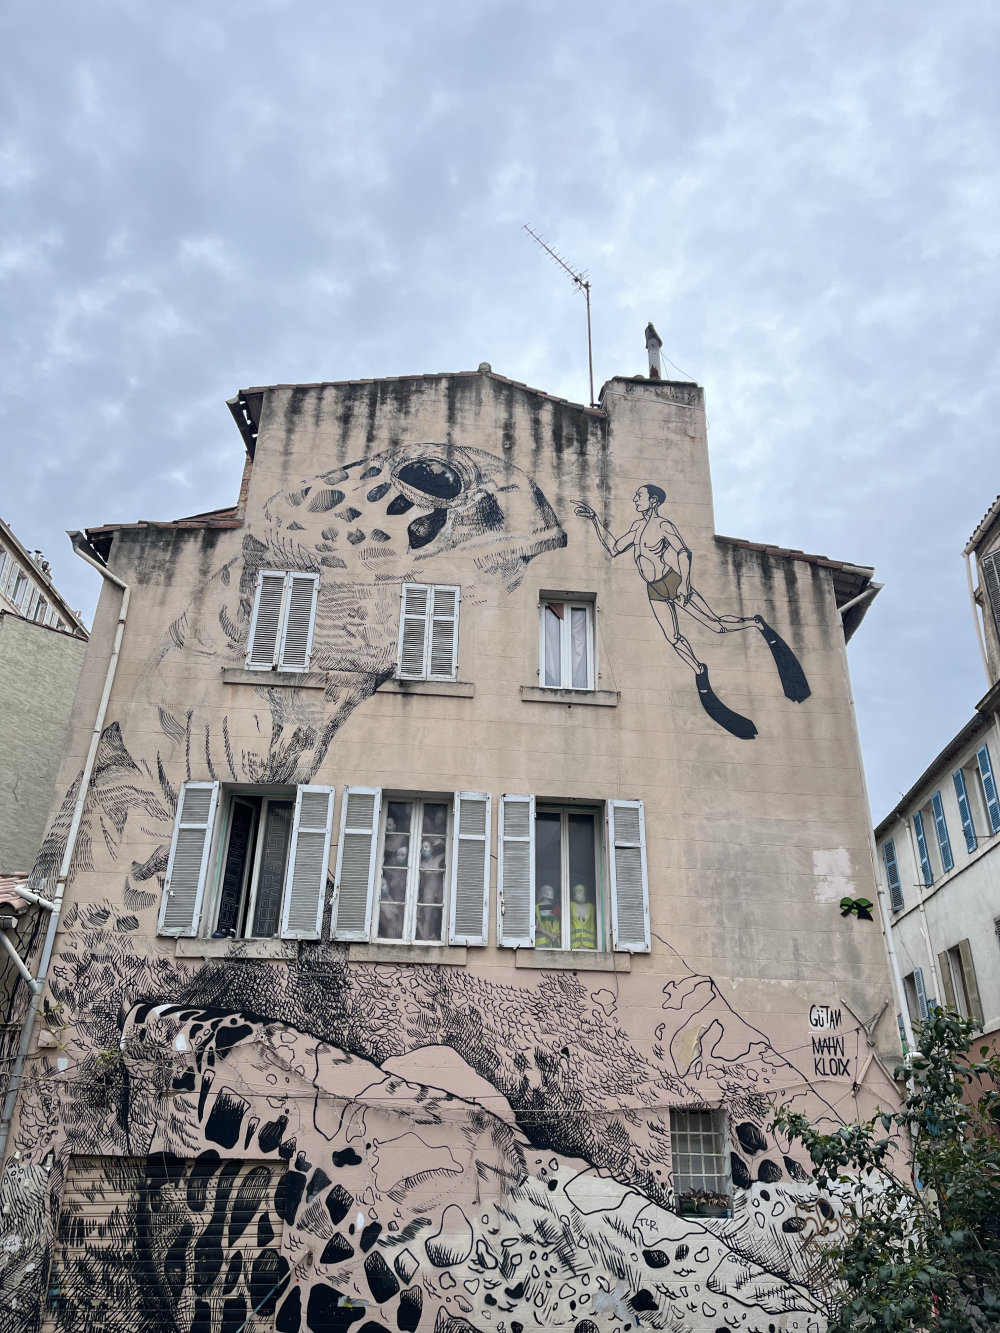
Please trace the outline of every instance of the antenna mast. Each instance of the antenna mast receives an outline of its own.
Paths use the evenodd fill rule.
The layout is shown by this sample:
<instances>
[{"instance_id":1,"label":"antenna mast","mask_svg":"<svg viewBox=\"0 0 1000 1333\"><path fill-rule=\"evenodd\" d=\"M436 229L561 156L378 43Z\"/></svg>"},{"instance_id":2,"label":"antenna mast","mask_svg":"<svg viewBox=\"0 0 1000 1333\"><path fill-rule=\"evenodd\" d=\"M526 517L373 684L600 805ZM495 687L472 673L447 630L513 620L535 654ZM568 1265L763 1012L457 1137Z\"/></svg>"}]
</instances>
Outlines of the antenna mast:
<instances>
[{"instance_id":1,"label":"antenna mast","mask_svg":"<svg viewBox=\"0 0 1000 1333\"><path fill-rule=\"evenodd\" d=\"M526 224L522 227L571 278L578 289L584 292L586 303L590 403L591 407L596 406L594 399L594 389L592 345L590 294L591 284L585 271L575 272L564 259L531 228Z\"/></svg>"}]
</instances>

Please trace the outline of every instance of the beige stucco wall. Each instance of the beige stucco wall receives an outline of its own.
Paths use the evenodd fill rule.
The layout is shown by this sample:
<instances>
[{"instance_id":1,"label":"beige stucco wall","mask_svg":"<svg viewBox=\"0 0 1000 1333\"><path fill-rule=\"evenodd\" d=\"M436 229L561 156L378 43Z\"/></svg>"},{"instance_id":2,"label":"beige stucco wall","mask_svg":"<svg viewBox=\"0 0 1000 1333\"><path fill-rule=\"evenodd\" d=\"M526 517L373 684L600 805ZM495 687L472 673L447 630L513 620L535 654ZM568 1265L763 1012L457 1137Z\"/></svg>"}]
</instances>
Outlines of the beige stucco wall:
<instances>
[{"instance_id":1,"label":"beige stucco wall","mask_svg":"<svg viewBox=\"0 0 1000 1333\"><path fill-rule=\"evenodd\" d=\"M612 380L599 412L585 411L486 375L272 390L266 395L243 529L122 529L108 563L134 590L114 691L57 949L66 1019L36 1060L39 1074L66 1085L64 1108L47 1107L38 1087L22 1108L15 1141L28 1156L198 1154L224 1082L250 1117L285 1116L299 1174L361 1148L352 1198L385 1232L374 1251L421 1292L420 1330L452 1318L516 1333L530 1320L622 1330L636 1314L656 1327L742 1327L762 1318L805 1330L822 1323L822 1300L807 1290L798 1245L816 1226L783 1227L799 1208L815 1211L782 1143L770 1136L768 1102L791 1098L831 1121L890 1101L895 1093L859 1029L890 994L879 926L840 917L840 898L876 896L841 630L828 568L716 540L701 393L693 386ZM536 969L529 952L496 948L496 882L491 882L490 945L433 954L322 943L282 946L157 938L159 891L180 783L219 777L223 782L320 783L337 787L336 831L346 784L416 792L526 792L548 799L644 801L650 885L652 951L616 958L610 971ZM733 737L700 708L693 673L666 641L630 552L611 559L574 505L583 500L620 536L638 517L631 497L644 482L666 490L663 508L693 552L692 583L721 614L763 617L793 649L812 689L804 703L789 701L758 629L719 635L680 616L718 696L757 725L755 740ZM319 567L322 585L312 668L328 675L321 690L224 682L246 652L246 569ZM411 513L392 520L372 491L412 445L448 444L502 507L503 524L406 549ZM696 1222L670 1213L669 1106L722 1106L747 1180L736 1192L733 1218ZM395 661L401 579L462 586L458 676L473 692L416 693L376 687ZM538 684L538 596L558 589L597 597L599 689L617 696L613 707L524 699ZM288 1264L304 1328L338 1327L330 1301L364 1302L375 1320L408 1320L361 1262L329 1261L330 1218L291 1211L282 1246ZM577 1264L565 1255L520 1291L513 1267L492 1302L490 1248L544 1233L543 1214L576 1231ZM406 1277L397 1238L420 1217L477 1245L450 1266L423 1258L419 1278ZM121 594L107 587L98 610L77 705L80 718L99 696ZM684 1298L652 1260L606 1258L612 1239L698 1253ZM342 468L355 519L313 507L323 474ZM92 1095L100 1051L120 1047L130 1089ZM236 1022L240 1049L220 1048L207 1086L199 1049ZM378 1168L380 1141L413 1163L420 1187ZM82 765L88 735L79 725L62 771L65 790ZM875 1037L885 1061L898 1052L891 1006ZM292 1160L239 1137L222 1155ZM430 1087L457 1099L423 1120L415 1109ZM180 1084L157 1084L150 1053L160 1052ZM365 458L383 467L379 478L361 479ZM53 824L50 863L66 819ZM351 1131L345 1095L364 1128ZM545 520L532 485L555 514Z\"/></svg>"},{"instance_id":2,"label":"beige stucco wall","mask_svg":"<svg viewBox=\"0 0 1000 1333\"><path fill-rule=\"evenodd\" d=\"M70 720L71 708L86 646L82 640L7 613L0 613L0 764L0 874L30 871L40 846L50 812Z\"/></svg>"}]
</instances>

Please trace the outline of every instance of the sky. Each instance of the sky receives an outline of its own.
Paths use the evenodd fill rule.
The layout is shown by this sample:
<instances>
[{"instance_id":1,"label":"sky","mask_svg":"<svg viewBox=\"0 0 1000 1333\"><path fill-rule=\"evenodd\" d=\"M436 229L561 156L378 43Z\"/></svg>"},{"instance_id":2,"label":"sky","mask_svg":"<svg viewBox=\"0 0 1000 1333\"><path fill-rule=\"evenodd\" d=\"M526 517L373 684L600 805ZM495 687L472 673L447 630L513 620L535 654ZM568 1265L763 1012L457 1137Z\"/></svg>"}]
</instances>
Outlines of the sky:
<instances>
[{"instance_id":1,"label":"sky","mask_svg":"<svg viewBox=\"0 0 1000 1333\"><path fill-rule=\"evenodd\" d=\"M595 380L644 372L643 326L652 319L663 338L667 373L705 386L718 531L873 566L885 587L850 646L852 677L876 822L964 723L985 691L961 549L1000 488L995 443L1000 393L1000 7L973 1L677 0L642 5L581 0L368 0L230 0L225 4L115 0L7 0L0 17L5 70L0 95L0 516L51 562L57 587L91 619L100 578L71 554L64 530L116 521L171 518L235 502L244 451L224 401L242 386L473 369L484 359L499 373L579 403L588 399L583 298L521 229L528 222L592 280Z\"/></svg>"}]
</instances>

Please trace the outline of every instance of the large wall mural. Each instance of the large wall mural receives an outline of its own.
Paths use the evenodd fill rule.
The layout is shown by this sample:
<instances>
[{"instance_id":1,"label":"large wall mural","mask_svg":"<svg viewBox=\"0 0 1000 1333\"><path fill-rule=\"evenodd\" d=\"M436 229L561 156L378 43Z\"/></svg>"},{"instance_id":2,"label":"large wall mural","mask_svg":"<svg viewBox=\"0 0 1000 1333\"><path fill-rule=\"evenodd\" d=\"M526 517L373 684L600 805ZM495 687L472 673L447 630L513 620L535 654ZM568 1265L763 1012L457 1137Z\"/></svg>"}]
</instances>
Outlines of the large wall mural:
<instances>
[{"instance_id":1,"label":"large wall mural","mask_svg":"<svg viewBox=\"0 0 1000 1333\"><path fill-rule=\"evenodd\" d=\"M795 653L759 614L749 617L717 613L692 583L692 553L674 523L659 511L667 497L663 488L648 483L638 489L632 501L640 516L623 536L616 538L587 503L578 502L575 513L591 520L600 543L612 557L631 551L639 574L644 581L651 610L672 648L695 675L698 697L706 713L731 734L742 739L754 739L758 731L752 720L733 711L718 698L711 686L707 664L701 661L681 629L677 611L683 611L695 622L718 635L757 628L771 652L785 696L794 702L802 702L812 693Z\"/></svg>"},{"instance_id":2,"label":"large wall mural","mask_svg":"<svg viewBox=\"0 0 1000 1333\"><path fill-rule=\"evenodd\" d=\"M316 776L339 727L394 671L401 579L433 579L433 556L459 552L475 572L461 590L473 602L487 583L513 592L531 560L568 540L552 507L527 473L479 449L423 444L392 448L272 494L237 556L212 573L168 632L129 702L130 727L146 726L144 750L113 720L100 744L76 850L76 871L108 870L115 887L66 910L51 969L42 1051L29 1067L0 1198L8 1226L0 1247L0 1333L101 1333L126 1326L148 1333L238 1333L272 1327L283 1333L519 1333L550 1326L586 1333L631 1333L645 1326L675 1333L821 1333L826 1297L809 1287L809 1242L838 1227L836 1202L815 1195L795 1154L770 1128L776 1104L792 1104L817 1120L842 1123L841 1098L892 1092L876 1061L859 1074L864 1028L838 1027L836 1078L818 1079L809 1029L782 1042L735 1010L714 980L672 959L672 977L576 973L349 962L347 945L299 941L292 965L263 960L235 941L224 958L192 962L153 938L181 782L195 777L239 784L305 784ZM312 671L327 673L324 689L256 688L256 731L233 732L223 707L179 706L173 676L179 657L242 668L259 572L268 568L320 574ZM805 700L810 690L793 652L761 618L718 614L691 584L691 554L674 525L658 514L664 492L648 485L635 496L641 518L616 540L587 505L578 507L612 555L632 550L658 624L696 679L703 708L736 737L756 730L718 700L677 616L680 609L715 634L757 628L770 649L788 699ZM732 1215L681 1216L675 1209L670 1146L670 1106L724 1107L731 1133ZM77 791L71 788L35 866L40 879L56 872Z\"/></svg>"},{"instance_id":3,"label":"large wall mural","mask_svg":"<svg viewBox=\"0 0 1000 1333\"><path fill-rule=\"evenodd\" d=\"M823 1296L808 1289L808 1241L836 1226L835 1206L804 1184L805 1172L769 1128L774 1102L789 1101L834 1124L840 1120L806 1072L728 1006L709 976L693 974L648 988L657 1008L633 993L624 1012L613 990L571 974L541 974L533 985L487 980L459 969L349 965L342 945L302 945L296 969L236 957L204 966L139 956L133 946L134 918L106 901L71 909L53 972L51 1014L73 1013L61 1054L43 1058L25 1091L15 1148L21 1156L4 1183L15 1224L1 1254L0 1279L29 1329L50 1247L56 1257L45 1298L53 1328L94 1333L120 1310L144 1310L142 1329L235 1333L255 1308L280 1330L396 1329L409 1333L455 1325L513 1333L536 1327L754 1330L767 1333L768 1323L818 1333L824 1315ZM673 1212L665 1103L724 1103L732 1122L735 1205L732 1218L685 1217ZM86 1187L70 1197L102 1202L103 1231L65 1201L55 1242L47 1226L48 1191L90 1167Z\"/></svg>"}]
</instances>

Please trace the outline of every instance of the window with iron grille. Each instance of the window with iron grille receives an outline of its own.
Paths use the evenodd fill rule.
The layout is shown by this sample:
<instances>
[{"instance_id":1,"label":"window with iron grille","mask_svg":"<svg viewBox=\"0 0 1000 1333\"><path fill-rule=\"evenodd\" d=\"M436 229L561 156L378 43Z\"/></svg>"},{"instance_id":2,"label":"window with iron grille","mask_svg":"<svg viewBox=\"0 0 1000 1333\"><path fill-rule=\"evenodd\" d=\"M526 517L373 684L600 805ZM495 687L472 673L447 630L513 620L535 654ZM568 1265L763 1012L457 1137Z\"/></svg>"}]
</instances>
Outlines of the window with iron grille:
<instances>
[{"instance_id":1,"label":"window with iron grille","mask_svg":"<svg viewBox=\"0 0 1000 1333\"><path fill-rule=\"evenodd\" d=\"M731 1188L725 1116L720 1110L698 1109L671 1109L670 1114L671 1147L674 1191L677 1211L687 1214L726 1215L731 1208Z\"/></svg>"}]
</instances>

